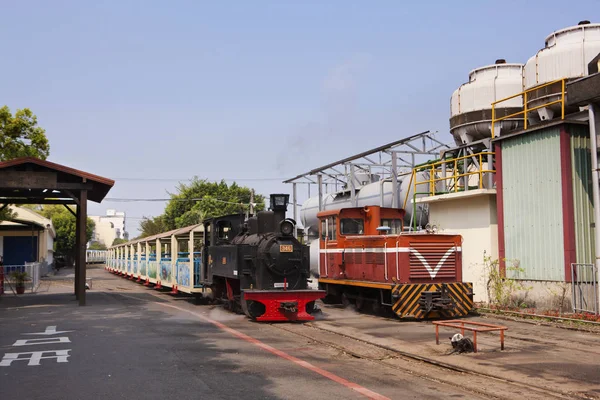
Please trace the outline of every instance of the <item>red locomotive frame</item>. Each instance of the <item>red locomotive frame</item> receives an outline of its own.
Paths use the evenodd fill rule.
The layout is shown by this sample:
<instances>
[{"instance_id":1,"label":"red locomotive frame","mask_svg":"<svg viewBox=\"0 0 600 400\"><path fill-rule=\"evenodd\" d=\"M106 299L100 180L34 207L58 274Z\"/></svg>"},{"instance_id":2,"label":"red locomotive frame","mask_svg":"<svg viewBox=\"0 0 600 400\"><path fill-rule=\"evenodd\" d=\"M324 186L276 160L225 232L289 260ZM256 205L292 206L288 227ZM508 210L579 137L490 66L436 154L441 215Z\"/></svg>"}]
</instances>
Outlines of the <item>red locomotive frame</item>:
<instances>
[{"instance_id":1,"label":"red locomotive frame","mask_svg":"<svg viewBox=\"0 0 600 400\"><path fill-rule=\"evenodd\" d=\"M340 302L347 304L354 301L358 309L362 309L368 301L376 307L389 306L398 317L431 318L465 316L473 307L472 283L462 281L462 236L454 234L441 234L429 232L403 232L404 210L371 206L362 208L349 208L320 212L318 216L320 221L319 236L319 288L327 291L326 302Z\"/></svg>"}]
</instances>

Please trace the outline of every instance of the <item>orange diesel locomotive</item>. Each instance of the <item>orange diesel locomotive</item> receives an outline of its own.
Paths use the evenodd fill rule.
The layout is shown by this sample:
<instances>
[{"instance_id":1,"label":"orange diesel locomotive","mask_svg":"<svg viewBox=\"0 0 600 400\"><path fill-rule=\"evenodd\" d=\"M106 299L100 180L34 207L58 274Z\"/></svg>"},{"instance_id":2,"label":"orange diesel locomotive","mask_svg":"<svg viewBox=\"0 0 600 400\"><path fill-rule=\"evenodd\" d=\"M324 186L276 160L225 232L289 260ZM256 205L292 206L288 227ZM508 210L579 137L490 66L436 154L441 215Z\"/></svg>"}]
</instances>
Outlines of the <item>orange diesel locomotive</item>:
<instances>
[{"instance_id":1,"label":"orange diesel locomotive","mask_svg":"<svg viewBox=\"0 0 600 400\"><path fill-rule=\"evenodd\" d=\"M388 306L401 318L409 317L418 319L466 316L473 307L472 283L462 281L461 235L452 234L438 234L429 229L423 232L403 232L404 210L374 206L349 208L319 212L318 217L320 221L319 236L319 289L326 290L325 303L355 304L360 311L370 303L375 310Z\"/></svg>"}]
</instances>

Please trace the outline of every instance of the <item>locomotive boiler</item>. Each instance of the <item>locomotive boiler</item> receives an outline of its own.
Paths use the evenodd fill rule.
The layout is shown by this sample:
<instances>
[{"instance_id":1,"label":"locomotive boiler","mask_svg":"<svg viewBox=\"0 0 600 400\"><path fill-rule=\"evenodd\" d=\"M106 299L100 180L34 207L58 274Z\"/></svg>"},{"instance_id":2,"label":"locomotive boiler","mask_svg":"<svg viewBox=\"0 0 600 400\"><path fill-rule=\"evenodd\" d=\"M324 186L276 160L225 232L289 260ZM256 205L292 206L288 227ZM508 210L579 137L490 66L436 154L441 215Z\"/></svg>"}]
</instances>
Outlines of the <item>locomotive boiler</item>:
<instances>
[{"instance_id":1,"label":"locomotive boiler","mask_svg":"<svg viewBox=\"0 0 600 400\"><path fill-rule=\"evenodd\" d=\"M295 220L285 218L289 198L288 194L274 194L270 196L271 210L261 211L246 220L243 215L230 215L204 220L204 262L207 267L207 280L215 298L224 300L231 310L244 313L251 318L260 321L312 320L315 300L325 297L325 291L307 289L310 271L309 260L309 248L298 241L294 236Z\"/></svg>"}]
</instances>

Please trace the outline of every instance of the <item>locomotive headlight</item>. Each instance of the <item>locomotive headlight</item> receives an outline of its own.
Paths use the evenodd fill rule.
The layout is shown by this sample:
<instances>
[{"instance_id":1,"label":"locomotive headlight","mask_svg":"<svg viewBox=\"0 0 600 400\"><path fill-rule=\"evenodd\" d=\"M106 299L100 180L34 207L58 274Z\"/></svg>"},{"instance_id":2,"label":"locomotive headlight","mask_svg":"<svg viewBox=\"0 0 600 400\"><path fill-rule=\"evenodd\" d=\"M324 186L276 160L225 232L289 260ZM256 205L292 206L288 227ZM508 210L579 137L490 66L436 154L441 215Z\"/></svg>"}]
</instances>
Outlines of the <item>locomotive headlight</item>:
<instances>
[{"instance_id":1,"label":"locomotive headlight","mask_svg":"<svg viewBox=\"0 0 600 400\"><path fill-rule=\"evenodd\" d=\"M294 225L290 220L285 220L280 222L280 230L281 234L288 236L292 235L294 230Z\"/></svg>"}]
</instances>

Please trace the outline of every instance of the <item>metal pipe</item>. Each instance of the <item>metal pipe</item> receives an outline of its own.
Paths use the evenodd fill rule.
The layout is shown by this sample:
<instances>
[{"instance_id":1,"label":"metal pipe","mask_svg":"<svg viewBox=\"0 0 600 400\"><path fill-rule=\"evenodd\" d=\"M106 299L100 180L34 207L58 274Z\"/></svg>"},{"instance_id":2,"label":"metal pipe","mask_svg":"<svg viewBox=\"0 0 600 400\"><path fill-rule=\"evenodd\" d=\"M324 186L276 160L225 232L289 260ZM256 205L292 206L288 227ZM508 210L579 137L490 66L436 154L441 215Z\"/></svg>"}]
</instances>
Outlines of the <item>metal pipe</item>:
<instances>
[{"instance_id":1,"label":"metal pipe","mask_svg":"<svg viewBox=\"0 0 600 400\"><path fill-rule=\"evenodd\" d=\"M351 203L352 207L357 207L357 203L355 189L355 169L353 164L351 164L350 167L350 173L349 180L350 186L349 184L350 189L351 199Z\"/></svg>"},{"instance_id":2,"label":"metal pipe","mask_svg":"<svg viewBox=\"0 0 600 400\"><path fill-rule=\"evenodd\" d=\"M293 190L292 194L293 200L293 217L294 221L298 222L297 215L297 187L296 183L293 183ZM298 236L298 231L297 224L295 224L294 227L294 237L297 238Z\"/></svg>"},{"instance_id":3,"label":"metal pipe","mask_svg":"<svg viewBox=\"0 0 600 400\"><path fill-rule=\"evenodd\" d=\"M598 282L600 282L600 234L598 229L598 225L600 222L600 194L597 149L597 137L595 109L594 104L590 103L589 106L589 123L592 171L592 184L593 196L594 216L595 238L595 262ZM600 293L599 292L597 297L600 297Z\"/></svg>"},{"instance_id":4,"label":"metal pipe","mask_svg":"<svg viewBox=\"0 0 600 400\"><path fill-rule=\"evenodd\" d=\"M323 201L322 182L322 176L320 173L318 176L317 174L318 190L318 197L319 211L322 211L323 209Z\"/></svg>"},{"instance_id":5,"label":"metal pipe","mask_svg":"<svg viewBox=\"0 0 600 400\"><path fill-rule=\"evenodd\" d=\"M392 152L391 165L392 171L392 208L399 208L398 180L397 159L397 154L394 152Z\"/></svg>"}]
</instances>

